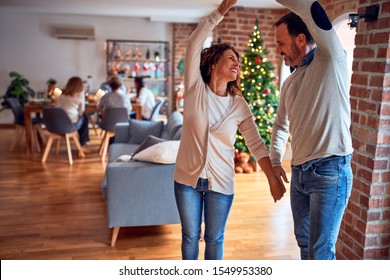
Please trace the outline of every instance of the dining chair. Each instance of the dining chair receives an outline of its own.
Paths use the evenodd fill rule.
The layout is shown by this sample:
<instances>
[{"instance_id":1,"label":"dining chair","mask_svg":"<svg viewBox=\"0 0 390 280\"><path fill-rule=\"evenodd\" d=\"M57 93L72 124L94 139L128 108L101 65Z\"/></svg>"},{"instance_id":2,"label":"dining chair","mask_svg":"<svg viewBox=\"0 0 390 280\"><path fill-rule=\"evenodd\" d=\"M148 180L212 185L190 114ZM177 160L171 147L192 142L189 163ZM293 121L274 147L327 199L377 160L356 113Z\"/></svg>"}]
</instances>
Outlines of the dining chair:
<instances>
[{"instance_id":1,"label":"dining chair","mask_svg":"<svg viewBox=\"0 0 390 280\"><path fill-rule=\"evenodd\" d=\"M20 141L24 137L20 134L24 134L24 130L26 129L24 117L24 111L23 107L20 103L19 100L13 97L6 98L7 105L11 108L14 116L16 127L15 133L13 139L11 143L10 151L14 151L16 145L18 141ZM38 138L40 136L40 140L44 141L43 132L41 125L43 120L40 118L32 118L32 129L33 127L32 136L32 141L35 142L38 152L41 152L41 147Z\"/></svg>"},{"instance_id":2,"label":"dining chair","mask_svg":"<svg viewBox=\"0 0 390 280\"><path fill-rule=\"evenodd\" d=\"M48 139L42 159L42 163L45 163L49 154L53 141L57 139L56 154L60 153L59 151L60 140L65 138L66 142L66 146L68 155L69 164L72 165L73 163L72 152L70 144L70 139L72 138L77 148L79 155L84 158L85 155L79 141L77 130L76 126L71 122L71 120L67 114L64 109L57 107L45 107L43 110L43 123L50 134Z\"/></svg>"},{"instance_id":3,"label":"dining chair","mask_svg":"<svg viewBox=\"0 0 390 280\"><path fill-rule=\"evenodd\" d=\"M126 107L111 107L104 110L100 124L100 127L102 131L102 139L99 151L99 154L103 163L106 159L109 143L111 137L115 136L115 125L120 122L129 122L129 116Z\"/></svg>"},{"instance_id":4,"label":"dining chair","mask_svg":"<svg viewBox=\"0 0 390 280\"><path fill-rule=\"evenodd\" d=\"M160 110L164 102L165 101L161 99L157 99L159 100L156 100L156 103L148 120L147 118L146 120L153 121L157 121L157 118L160 112Z\"/></svg>"}]
</instances>

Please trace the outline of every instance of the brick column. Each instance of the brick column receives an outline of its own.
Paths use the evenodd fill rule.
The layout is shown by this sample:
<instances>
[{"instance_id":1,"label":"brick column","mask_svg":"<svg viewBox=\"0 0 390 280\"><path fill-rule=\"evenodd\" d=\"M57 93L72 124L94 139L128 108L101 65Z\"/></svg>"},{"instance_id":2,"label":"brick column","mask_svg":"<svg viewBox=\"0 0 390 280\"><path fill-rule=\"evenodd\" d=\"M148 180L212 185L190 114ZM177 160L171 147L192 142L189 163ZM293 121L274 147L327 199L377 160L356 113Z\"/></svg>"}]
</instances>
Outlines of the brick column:
<instances>
[{"instance_id":1,"label":"brick column","mask_svg":"<svg viewBox=\"0 0 390 280\"><path fill-rule=\"evenodd\" d=\"M173 84L172 89L173 95L173 99L172 106L174 112L176 109L176 89L180 82L184 81L184 77L179 74L177 67L180 60L185 58L186 45L188 38L194 29L196 28L197 24L178 23L174 23L173 26L173 80L172 78Z\"/></svg>"},{"instance_id":2,"label":"brick column","mask_svg":"<svg viewBox=\"0 0 390 280\"><path fill-rule=\"evenodd\" d=\"M379 4L381 8L377 22L365 23L363 19L359 21L355 41L356 48L354 54L352 85L350 90L352 113L352 132L354 152L353 159L353 173L354 177L352 194L343 220L337 247L337 259L389 259L390 229L390 98L390 49L389 41L390 1L366 1L360 0L359 13L364 13L366 5Z\"/></svg>"}]
</instances>

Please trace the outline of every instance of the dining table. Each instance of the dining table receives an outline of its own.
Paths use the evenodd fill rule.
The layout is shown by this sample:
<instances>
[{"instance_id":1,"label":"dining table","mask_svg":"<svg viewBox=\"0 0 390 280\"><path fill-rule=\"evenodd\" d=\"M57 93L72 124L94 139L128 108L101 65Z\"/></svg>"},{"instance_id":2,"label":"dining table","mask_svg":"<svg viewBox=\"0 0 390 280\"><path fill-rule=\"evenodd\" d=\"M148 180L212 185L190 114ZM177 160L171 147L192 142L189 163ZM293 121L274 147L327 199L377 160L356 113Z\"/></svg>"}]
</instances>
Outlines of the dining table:
<instances>
[{"instance_id":1,"label":"dining table","mask_svg":"<svg viewBox=\"0 0 390 280\"><path fill-rule=\"evenodd\" d=\"M34 101L30 101L24 105L24 112L25 128L26 150L26 154L32 154L32 116L35 112L36 117L40 117L43 112L43 108L47 106L55 106L54 102L50 102L36 101L32 100ZM96 113L97 109L96 102L86 101L85 112L88 113ZM136 120L142 120L142 105L134 103L132 104L133 110L136 114ZM41 145L42 150L44 150L44 141L38 137L39 144Z\"/></svg>"}]
</instances>

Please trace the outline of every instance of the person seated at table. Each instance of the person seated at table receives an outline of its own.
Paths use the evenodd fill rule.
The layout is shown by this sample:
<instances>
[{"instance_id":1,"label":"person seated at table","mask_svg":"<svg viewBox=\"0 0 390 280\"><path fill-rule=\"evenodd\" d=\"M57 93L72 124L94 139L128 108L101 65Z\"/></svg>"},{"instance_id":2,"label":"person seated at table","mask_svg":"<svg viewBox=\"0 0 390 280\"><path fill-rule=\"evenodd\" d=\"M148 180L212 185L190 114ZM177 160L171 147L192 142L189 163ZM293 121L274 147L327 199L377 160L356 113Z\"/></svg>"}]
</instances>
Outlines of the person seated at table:
<instances>
[{"instance_id":1,"label":"person seated at table","mask_svg":"<svg viewBox=\"0 0 390 280\"><path fill-rule=\"evenodd\" d=\"M101 97L97 104L97 110L98 110L100 114L107 108L114 107L124 107L126 108L129 115L130 116L132 112L132 107L129 96L127 96L127 94L122 92L121 89L122 84L121 79L117 76L112 76L109 81L109 85L112 90L110 93L106 93L105 95Z\"/></svg>"},{"instance_id":2,"label":"person seated at table","mask_svg":"<svg viewBox=\"0 0 390 280\"><path fill-rule=\"evenodd\" d=\"M54 79L50 78L47 82L47 87L48 87L46 92L46 96L50 99L54 100L55 98L55 92L57 81Z\"/></svg>"},{"instance_id":3,"label":"person seated at table","mask_svg":"<svg viewBox=\"0 0 390 280\"><path fill-rule=\"evenodd\" d=\"M110 71L109 69L107 76L107 80L101 84L100 89L101 89L107 93L109 93L113 90L112 89L110 85L110 79L115 76L115 77L119 77L118 73L115 69L111 69ZM120 89L122 92L122 93L126 94L127 92L127 90L125 84L122 83Z\"/></svg>"},{"instance_id":4,"label":"person seated at table","mask_svg":"<svg viewBox=\"0 0 390 280\"><path fill-rule=\"evenodd\" d=\"M142 77L135 77L134 84L136 91L136 96L132 98L132 100L131 101L139 104L142 105L142 118L145 119L149 119L154 108L156 104L154 96L151 90L145 86L144 82ZM135 118L135 115L131 117Z\"/></svg>"},{"instance_id":5,"label":"person seated at table","mask_svg":"<svg viewBox=\"0 0 390 280\"><path fill-rule=\"evenodd\" d=\"M81 78L77 76L69 78L65 87L62 91L62 94L57 97L56 102L56 106L64 109L66 113L67 113L73 124L77 127L79 136L80 144L84 152L89 154L90 150L86 148L87 143L90 139L89 134L89 122L87 116L85 112L85 96L83 88L83 82Z\"/></svg>"}]
</instances>

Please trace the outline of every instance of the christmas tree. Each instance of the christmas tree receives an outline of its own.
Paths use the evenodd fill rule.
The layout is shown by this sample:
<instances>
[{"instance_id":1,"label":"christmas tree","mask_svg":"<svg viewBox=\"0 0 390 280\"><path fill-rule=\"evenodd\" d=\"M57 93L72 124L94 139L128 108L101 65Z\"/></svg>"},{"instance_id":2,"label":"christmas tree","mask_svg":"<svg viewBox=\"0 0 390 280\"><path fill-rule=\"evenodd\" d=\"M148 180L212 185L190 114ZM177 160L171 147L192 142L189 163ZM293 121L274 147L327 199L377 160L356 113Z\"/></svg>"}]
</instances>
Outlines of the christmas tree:
<instances>
[{"instance_id":1,"label":"christmas tree","mask_svg":"<svg viewBox=\"0 0 390 280\"><path fill-rule=\"evenodd\" d=\"M245 55L242 60L242 66L240 78L241 82L241 88L243 95L247 102L255 118L255 122L258 128L260 134L267 146L270 144L273 123L276 117L276 113L279 101L279 92L274 83L275 77L273 72L274 68L272 63L268 60L266 56L268 53L267 49L263 48L263 40L260 32L258 29L258 20L256 20L254 30L248 43L248 47L245 51ZM237 152L248 152L243 136L237 131L235 146Z\"/></svg>"}]
</instances>

